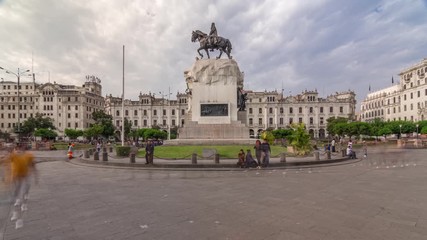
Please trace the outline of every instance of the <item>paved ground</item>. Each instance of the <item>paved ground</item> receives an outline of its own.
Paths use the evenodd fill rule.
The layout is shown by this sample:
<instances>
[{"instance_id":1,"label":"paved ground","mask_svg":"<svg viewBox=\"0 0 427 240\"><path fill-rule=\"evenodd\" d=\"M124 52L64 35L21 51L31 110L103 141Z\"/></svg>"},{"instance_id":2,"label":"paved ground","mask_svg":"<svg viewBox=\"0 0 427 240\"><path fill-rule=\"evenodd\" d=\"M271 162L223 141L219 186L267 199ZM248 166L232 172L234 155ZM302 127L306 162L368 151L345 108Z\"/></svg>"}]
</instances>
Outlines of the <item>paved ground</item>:
<instances>
[{"instance_id":1,"label":"paved ground","mask_svg":"<svg viewBox=\"0 0 427 240\"><path fill-rule=\"evenodd\" d=\"M339 166L237 171L168 171L87 167L61 161L38 163L41 176L39 185L33 187L30 194L29 208L24 217L24 228L17 230L7 219L8 201L4 191L0 202L1 218L5 220L4 239L329 239L427 239L427 175L426 150L406 150L373 148L367 159L354 163Z\"/></svg>"}]
</instances>

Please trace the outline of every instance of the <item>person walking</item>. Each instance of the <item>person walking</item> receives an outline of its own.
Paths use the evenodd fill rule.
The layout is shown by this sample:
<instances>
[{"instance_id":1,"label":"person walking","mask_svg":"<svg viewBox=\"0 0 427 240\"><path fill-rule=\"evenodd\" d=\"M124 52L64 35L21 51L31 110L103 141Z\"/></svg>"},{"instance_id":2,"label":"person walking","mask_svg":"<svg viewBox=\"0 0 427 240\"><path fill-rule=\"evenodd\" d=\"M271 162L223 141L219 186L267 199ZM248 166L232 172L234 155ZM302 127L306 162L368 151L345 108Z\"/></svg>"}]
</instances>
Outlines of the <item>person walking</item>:
<instances>
[{"instance_id":1,"label":"person walking","mask_svg":"<svg viewBox=\"0 0 427 240\"><path fill-rule=\"evenodd\" d=\"M71 141L68 145L67 153L69 161L70 160L73 158L73 154L74 144L71 143Z\"/></svg>"},{"instance_id":2,"label":"person walking","mask_svg":"<svg viewBox=\"0 0 427 240\"><path fill-rule=\"evenodd\" d=\"M14 187L13 196L15 200L11 217L11 221L15 221L15 228L17 229L23 227L23 212L28 210L27 204L28 196L30 188L30 174L34 175L36 185L38 182L38 174L36 168L35 169L34 156L30 153L22 151L18 148L11 152L9 159L11 167L11 175L12 183Z\"/></svg>"},{"instance_id":3,"label":"person walking","mask_svg":"<svg viewBox=\"0 0 427 240\"><path fill-rule=\"evenodd\" d=\"M256 158L258 163L258 166L261 166L261 155L262 153L261 148L261 144L260 140L256 140L255 146L254 146Z\"/></svg>"},{"instance_id":4,"label":"person walking","mask_svg":"<svg viewBox=\"0 0 427 240\"><path fill-rule=\"evenodd\" d=\"M335 139L332 139L331 144L331 152L335 152Z\"/></svg>"},{"instance_id":5,"label":"person walking","mask_svg":"<svg viewBox=\"0 0 427 240\"><path fill-rule=\"evenodd\" d=\"M262 153L261 155L264 156L261 158L263 166L263 167L267 167L269 166L269 162L271 151L270 145L266 139L265 138L261 144L261 148L260 146Z\"/></svg>"},{"instance_id":6,"label":"person walking","mask_svg":"<svg viewBox=\"0 0 427 240\"><path fill-rule=\"evenodd\" d=\"M154 150L154 145L151 140L148 140L148 141L145 148L146 153L145 154L146 160L146 164L153 164Z\"/></svg>"}]
</instances>

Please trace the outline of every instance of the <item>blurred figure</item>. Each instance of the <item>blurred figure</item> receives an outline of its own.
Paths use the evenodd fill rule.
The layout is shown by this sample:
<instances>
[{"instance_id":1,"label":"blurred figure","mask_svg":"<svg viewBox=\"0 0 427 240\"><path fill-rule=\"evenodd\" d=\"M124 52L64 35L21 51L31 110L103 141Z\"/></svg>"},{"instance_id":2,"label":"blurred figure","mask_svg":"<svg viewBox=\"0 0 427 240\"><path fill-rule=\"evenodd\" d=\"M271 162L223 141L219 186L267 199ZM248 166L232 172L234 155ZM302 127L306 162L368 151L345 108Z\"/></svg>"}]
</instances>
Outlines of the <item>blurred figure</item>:
<instances>
[{"instance_id":1,"label":"blurred figure","mask_svg":"<svg viewBox=\"0 0 427 240\"><path fill-rule=\"evenodd\" d=\"M154 145L152 141L150 140L148 140L148 141L145 148L146 154L145 153L146 160L146 164L153 164L154 150Z\"/></svg>"},{"instance_id":2,"label":"blurred figure","mask_svg":"<svg viewBox=\"0 0 427 240\"><path fill-rule=\"evenodd\" d=\"M245 162L245 167L248 168L254 167L258 167L257 161L255 161L251 154L251 150L249 149L247 149L246 157Z\"/></svg>"},{"instance_id":3,"label":"blurred figure","mask_svg":"<svg viewBox=\"0 0 427 240\"><path fill-rule=\"evenodd\" d=\"M68 145L67 155L69 160L71 160L73 157L73 152L74 144L70 143Z\"/></svg>"},{"instance_id":4,"label":"blurred figure","mask_svg":"<svg viewBox=\"0 0 427 240\"><path fill-rule=\"evenodd\" d=\"M269 162L270 158L271 150L270 146L267 140L265 139L264 139L260 147L262 153L261 154L261 161L263 165L263 167L267 167L269 166Z\"/></svg>"},{"instance_id":5,"label":"blurred figure","mask_svg":"<svg viewBox=\"0 0 427 240\"><path fill-rule=\"evenodd\" d=\"M11 176L12 184L13 188L14 208L12 212L11 221L16 221L15 226L16 229L23 227L23 221L22 217L24 211L28 210L27 204L28 196L30 188L30 181L29 177L32 173L34 175L36 185L38 182L38 176L34 161L34 156L30 153L21 151L18 147L10 153L9 159L11 167Z\"/></svg>"},{"instance_id":6,"label":"blurred figure","mask_svg":"<svg viewBox=\"0 0 427 240\"><path fill-rule=\"evenodd\" d=\"M256 140L255 146L254 146L256 158L259 166L261 166L261 144L260 140Z\"/></svg>"},{"instance_id":7,"label":"blurred figure","mask_svg":"<svg viewBox=\"0 0 427 240\"><path fill-rule=\"evenodd\" d=\"M243 149L240 149L239 153L238 154L238 160L237 165L242 168L245 166L245 154Z\"/></svg>"}]
</instances>

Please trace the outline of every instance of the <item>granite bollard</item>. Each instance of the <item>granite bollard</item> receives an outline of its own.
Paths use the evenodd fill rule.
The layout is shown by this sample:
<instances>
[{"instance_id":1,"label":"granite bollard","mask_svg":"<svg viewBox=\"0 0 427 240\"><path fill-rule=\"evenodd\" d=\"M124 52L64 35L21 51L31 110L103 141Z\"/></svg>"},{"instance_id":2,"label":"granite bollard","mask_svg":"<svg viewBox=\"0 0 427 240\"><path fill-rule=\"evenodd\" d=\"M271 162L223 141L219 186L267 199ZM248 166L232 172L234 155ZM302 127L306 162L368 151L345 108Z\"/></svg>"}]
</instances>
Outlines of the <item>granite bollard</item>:
<instances>
[{"instance_id":1,"label":"granite bollard","mask_svg":"<svg viewBox=\"0 0 427 240\"><path fill-rule=\"evenodd\" d=\"M95 151L94 154L94 159L95 161L99 160L99 152Z\"/></svg>"},{"instance_id":2,"label":"granite bollard","mask_svg":"<svg viewBox=\"0 0 427 240\"><path fill-rule=\"evenodd\" d=\"M197 164L197 155L198 154L194 153L192 155L192 164Z\"/></svg>"}]
</instances>

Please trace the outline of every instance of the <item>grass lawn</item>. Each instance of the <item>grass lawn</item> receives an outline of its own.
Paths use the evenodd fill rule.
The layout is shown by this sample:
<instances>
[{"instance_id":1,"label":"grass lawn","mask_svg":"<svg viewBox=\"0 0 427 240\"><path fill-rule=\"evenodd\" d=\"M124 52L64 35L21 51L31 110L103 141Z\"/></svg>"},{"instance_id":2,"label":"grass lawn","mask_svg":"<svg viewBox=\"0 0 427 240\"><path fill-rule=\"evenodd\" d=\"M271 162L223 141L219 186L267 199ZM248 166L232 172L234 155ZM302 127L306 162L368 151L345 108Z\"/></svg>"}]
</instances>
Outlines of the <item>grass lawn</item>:
<instances>
[{"instance_id":1,"label":"grass lawn","mask_svg":"<svg viewBox=\"0 0 427 240\"><path fill-rule=\"evenodd\" d=\"M55 142L53 144L57 150L67 150L68 148L68 143L62 142ZM75 143L74 149L76 150L85 149L89 148L94 147L93 145L89 144Z\"/></svg>"},{"instance_id":2,"label":"grass lawn","mask_svg":"<svg viewBox=\"0 0 427 240\"><path fill-rule=\"evenodd\" d=\"M216 149L219 154L221 158L237 159L238 153L241 148L246 152L247 149L250 149L253 156L255 159L255 152L252 145L199 145L195 146L191 145L187 145L185 146L156 146L155 148L154 155L159 158L166 159L190 159L192 154L193 153L197 153L198 156L202 156L203 149ZM286 151L285 147L271 145L271 156L275 157ZM145 157L145 149L140 149L137 156L140 157Z\"/></svg>"}]
</instances>

